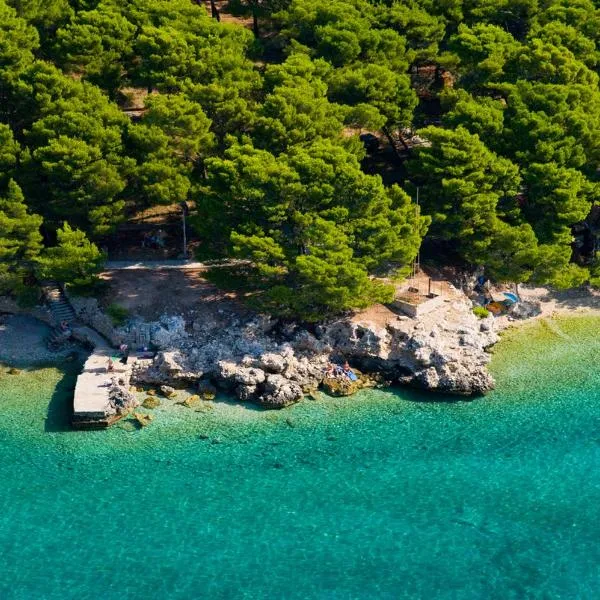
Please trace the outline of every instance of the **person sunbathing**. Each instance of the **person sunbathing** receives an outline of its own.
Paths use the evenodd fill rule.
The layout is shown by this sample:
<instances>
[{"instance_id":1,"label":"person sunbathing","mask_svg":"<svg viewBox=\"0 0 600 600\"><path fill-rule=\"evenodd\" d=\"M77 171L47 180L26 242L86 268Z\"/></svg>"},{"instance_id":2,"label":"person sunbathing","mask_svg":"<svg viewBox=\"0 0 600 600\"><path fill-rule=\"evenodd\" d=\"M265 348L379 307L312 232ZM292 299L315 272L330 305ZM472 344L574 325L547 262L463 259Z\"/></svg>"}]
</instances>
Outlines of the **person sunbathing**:
<instances>
[{"instance_id":1,"label":"person sunbathing","mask_svg":"<svg viewBox=\"0 0 600 600\"><path fill-rule=\"evenodd\" d=\"M342 370L344 375L350 379L351 381L355 381L358 379L356 375L352 370L347 360L344 364Z\"/></svg>"}]
</instances>

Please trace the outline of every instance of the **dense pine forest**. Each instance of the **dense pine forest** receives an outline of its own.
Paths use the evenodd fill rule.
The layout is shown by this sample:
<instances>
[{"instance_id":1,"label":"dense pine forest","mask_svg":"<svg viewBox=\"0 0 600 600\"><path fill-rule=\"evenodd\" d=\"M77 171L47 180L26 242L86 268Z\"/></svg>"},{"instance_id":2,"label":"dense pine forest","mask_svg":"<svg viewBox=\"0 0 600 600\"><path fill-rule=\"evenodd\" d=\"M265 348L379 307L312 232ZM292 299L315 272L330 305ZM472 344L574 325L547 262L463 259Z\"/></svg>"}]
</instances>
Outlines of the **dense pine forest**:
<instances>
[{"instance_id":1,"label":"dense pine forest","mask_svg":"<svg viewBox=\"0 0 600 600\"><path fill-rule=\"evenodd\" d=\"M227 12L247 19L248 26L223 18L216 4L183 0L0 0L0 292L30 297L41 279L54 279L77 285L88 283L103 266L102 240L141 208L189 202L191 224L201 240L201 256L246 258L250 263L243 273L261 307L276 314L314 319L329 313L391 300L394 289L381 279L405 276L423 241L436 251L438 260L471 267L482 264L493 279L571 287L600 281L593 238L595 206L599 198L600 124L600 1L585 0L231 0ZM383 168L359 135L366 133L390 150ZM574 244L574 228L591 234L581 248Z\"/></svg>"}]
</instances>

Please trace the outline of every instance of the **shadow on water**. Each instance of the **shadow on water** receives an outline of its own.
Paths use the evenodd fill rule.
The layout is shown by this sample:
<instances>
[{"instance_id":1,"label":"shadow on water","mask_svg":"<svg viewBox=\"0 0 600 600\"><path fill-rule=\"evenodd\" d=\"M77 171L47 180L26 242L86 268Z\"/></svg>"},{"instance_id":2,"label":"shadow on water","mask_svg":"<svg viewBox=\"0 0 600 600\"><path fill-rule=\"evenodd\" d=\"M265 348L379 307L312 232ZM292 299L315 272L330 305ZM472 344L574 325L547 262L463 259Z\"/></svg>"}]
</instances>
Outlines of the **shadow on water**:
<instances>
[{"instance_id":1,"label":"shadow on water","mask_svg":"<svg viewBox=\"0 0 600 600\"><path fill-rule=\"evenodd\" d=\"M221 404L234 407L242 407L247 410L254 412L258 412L263 413L268 412L268 410L254 403L250 402L246 402L236 399L233 395L228 395L224 392L220 391L217 395L213 401L216 404Z\"/></svg>"},{"instance_id":2,"label":"shadow on water","mask_svg":"<svg viewBox=\"0 0 600 600\"><path fill-rule=\"evenodd\" d=\"M451 395L446 393L424 390L414 387L406 386L397 384L384 389L384 390L401 399L415 404L426 405L445 405L463 403L469 403L485 397L482 395L475 395L471 396L461 395Z\"/></svg>"},{"instance_id":3,"label":"shadow on water","mask_svg":"<svg viewBox=\"0 0 600 600\"><path fill-rule=\"evenodd\" d=\"M45 432L63 432L72 431L71 422L73 407L73 395L77 378L81 368L75 364L69 363L61 367L64 374L56 386L49 403L45 425Z\"/></svg>"}]
</instances>

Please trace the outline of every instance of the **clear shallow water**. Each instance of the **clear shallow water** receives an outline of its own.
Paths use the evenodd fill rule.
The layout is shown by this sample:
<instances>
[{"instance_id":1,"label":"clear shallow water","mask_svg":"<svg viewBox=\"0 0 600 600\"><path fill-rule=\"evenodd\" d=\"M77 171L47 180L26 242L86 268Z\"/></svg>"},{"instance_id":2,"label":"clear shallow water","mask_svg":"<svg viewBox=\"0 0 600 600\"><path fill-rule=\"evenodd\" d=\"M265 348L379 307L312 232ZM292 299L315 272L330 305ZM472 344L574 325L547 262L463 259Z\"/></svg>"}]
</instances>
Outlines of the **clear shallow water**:
<instances>
[{"instance_id":1,"label":"clear shallow water","mask_svg":"<svg viewBox=\"0 0 600 600\"><path fill-rule=\"evenodd\" d=\"M493 362L500 389L483 401L443 403L415 393L374 391L349 400L309 401L275 414L224 404L199 413L184 407L157 410L152 426L138 431L70 432L64 425L74 374L54 369L38 369L22 375L0 375L0 599L172 598L597 598L600 585L600 418L598 412L600 395L598 319L582 318L531 326L509 334L498 348Z\"/></svg>"}]
</instances>

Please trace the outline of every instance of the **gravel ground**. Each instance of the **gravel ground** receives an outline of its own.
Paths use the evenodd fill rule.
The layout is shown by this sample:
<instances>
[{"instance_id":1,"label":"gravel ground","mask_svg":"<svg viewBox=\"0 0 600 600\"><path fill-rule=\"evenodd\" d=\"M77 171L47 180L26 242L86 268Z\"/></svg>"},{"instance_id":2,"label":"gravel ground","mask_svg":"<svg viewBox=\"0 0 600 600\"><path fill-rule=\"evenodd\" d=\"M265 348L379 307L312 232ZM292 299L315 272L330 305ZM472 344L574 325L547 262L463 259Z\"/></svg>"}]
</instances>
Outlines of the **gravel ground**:
<instances>
[{"instance_id":1,"label":"gravel ground","mask_svg":"<svg viewBox=\"0 0 600 600\"><path fill-rule=\"evenodd\" d=\"M0 361L11 365L15 365L56 362L71 356L75 352L79 353L82 349L78 344L72 344L65 346L60 352L52 352L47 348L45 340L50 331L48 326L35 318L24 316L0 316Z\"/></svg>"}]
</instances>

